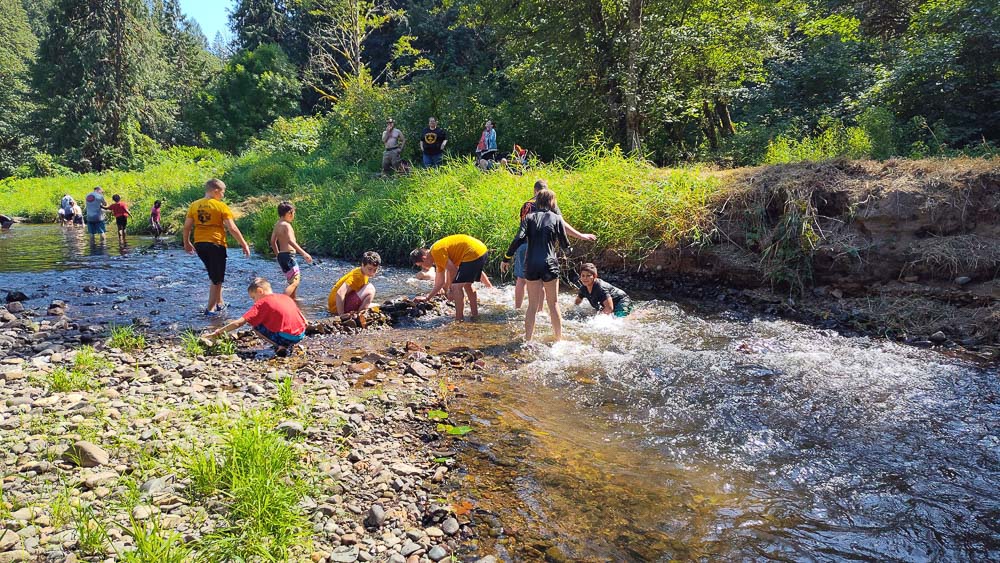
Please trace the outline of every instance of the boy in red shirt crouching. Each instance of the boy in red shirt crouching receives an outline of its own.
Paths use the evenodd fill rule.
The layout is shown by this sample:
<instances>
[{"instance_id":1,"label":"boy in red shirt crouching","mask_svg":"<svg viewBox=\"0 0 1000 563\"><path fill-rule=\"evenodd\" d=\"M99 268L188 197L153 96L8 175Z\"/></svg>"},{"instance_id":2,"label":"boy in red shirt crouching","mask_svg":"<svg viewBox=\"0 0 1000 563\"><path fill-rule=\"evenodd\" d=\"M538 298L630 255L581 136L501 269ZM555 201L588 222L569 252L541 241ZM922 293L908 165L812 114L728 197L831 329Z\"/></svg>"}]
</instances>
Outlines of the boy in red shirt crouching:
<instances>
[{"instance_id":1,"label":"boy in red shirt crouching","mask_svg":"<svg viewBox=\"0 0 1000 563\"><path fill-rule=\"evenodd\" d=\"M287 356L296 344L303 339L306 329L306 322L295 301L284 293L273 294L271 284L265 279L257 276L248 287L248 294L254 302L253 306L239 318L221 328L204 335L208 338L215 338L227 332L235 330L247 323L261 336L273 344L275 348L275 355L280 357Z\"/></svg>"}]
</instances>

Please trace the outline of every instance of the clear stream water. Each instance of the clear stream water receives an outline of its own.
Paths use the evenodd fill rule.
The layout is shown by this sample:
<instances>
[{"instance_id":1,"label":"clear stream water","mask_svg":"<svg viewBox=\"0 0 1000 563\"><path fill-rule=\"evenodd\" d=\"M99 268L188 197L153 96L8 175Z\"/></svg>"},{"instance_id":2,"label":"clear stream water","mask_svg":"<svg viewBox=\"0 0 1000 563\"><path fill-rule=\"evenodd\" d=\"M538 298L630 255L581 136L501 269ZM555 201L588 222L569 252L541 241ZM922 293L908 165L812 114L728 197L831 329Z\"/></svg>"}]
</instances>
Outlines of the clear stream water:
<instances>
[{"instance_id":1,"label":"clear stream water","mask_svg":"<svg viewBox=\"0 0 1000 563\"><path fill-rule=\"evenodd\" d=\"M507 367L486 373L483 382L456 381L463 395L452 400L451 414L475 427L460 495L468 498L486 523L483 542L509 560L525 560L546 552L551 560L622 561L717 560L845 561L1000 561L1000 385L997 370L877 339L849 338L782 320L703 315L666 300L646 300L628 320L599 317L572 307L572 294L564 295L566 341L556 344L523 346L518 340L523 316L512 309L510 287L481 292L484 314L481 322L460 325L441 319L397 331L394 340L415 339L440 350L455 346L478 347ZM179 250L151 248L152 240L136 239L122 252L112 238L105 246L91 246L87 236L51 226L18 225L0 240L0 290L19 289L40 306L57 297L69 301L73 317L124 321L147 316L156 328L203 327L204 274L199 261ZM250 304L242 287L251 275L264 274L281 287L280 273L273 261L239 256L232 248L226 295L237 314ZM308 314L320 315L330 286L351 265L333 260L305 269L301 293ZM389 268L376 281L381 299L425 290L409 270Z\"/></svg>"}]
</instances>

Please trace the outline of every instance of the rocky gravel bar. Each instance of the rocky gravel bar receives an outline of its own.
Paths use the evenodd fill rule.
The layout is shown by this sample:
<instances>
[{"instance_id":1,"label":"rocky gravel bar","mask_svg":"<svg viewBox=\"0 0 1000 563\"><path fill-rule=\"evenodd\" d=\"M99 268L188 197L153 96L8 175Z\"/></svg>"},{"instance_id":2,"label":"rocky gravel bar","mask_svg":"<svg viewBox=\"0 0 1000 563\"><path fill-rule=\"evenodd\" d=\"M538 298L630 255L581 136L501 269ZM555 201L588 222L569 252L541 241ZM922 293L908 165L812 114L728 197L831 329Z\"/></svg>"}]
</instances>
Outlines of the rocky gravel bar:
<instances>
[{"instance_id":1,"label":"rocky gravel bar","mask_svg":"<svg viewBox=\"0 0 1000 563\"><path fill-rule=\"evenodd\" d=\"M54 300L44 311L26 309L18 299L0 308L0 475L4 481L0 501L0 563L15 561L180 561L233 560L220 554L237 552L249 560L335 562L374 561L400 563L439 561L495 561L493 554L479 552L469 513L457 513L450 497L460 486L455 457L461 438L442 431L443 403L441 377L482 369L481 353L435 354L416 342L393 342L391 329L356 336L326 335L307 338L305 353L275 359L252 334L245 333L235 341L235 353L213 356L186 345L178 335L140 333L145 341L128 350L115 346L107 327L76 322L67 303ZM288 522L266 523L267 506L255 518L242 512L248 492L235 489L240 452L237 436L255 435L277 451L292 451L289 468L256 494L295 494ZM240 531L249 529L266 531L251 538Z\"/></svg>"}]
</instances>

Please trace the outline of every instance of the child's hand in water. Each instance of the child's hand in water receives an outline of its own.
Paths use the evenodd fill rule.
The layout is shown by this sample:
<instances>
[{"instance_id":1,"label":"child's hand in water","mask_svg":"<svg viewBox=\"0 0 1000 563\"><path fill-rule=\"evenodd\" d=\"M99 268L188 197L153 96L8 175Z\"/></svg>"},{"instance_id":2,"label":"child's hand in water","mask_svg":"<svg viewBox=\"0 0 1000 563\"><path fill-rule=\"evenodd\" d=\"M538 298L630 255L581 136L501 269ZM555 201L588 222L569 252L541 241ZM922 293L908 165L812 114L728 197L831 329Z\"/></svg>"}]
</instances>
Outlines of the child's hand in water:
<instances>
[{"instance_id":1,"label":"child's hand in water","mask_svg":"<svg viewBox=\"0 0 1000 563\"><path fill-rule=\"evenodd\" d=\"M307 263L312 264L313 264L314 261L312 256L307 253L304 253L303 257Z\"/></svg>"}]
</instances>

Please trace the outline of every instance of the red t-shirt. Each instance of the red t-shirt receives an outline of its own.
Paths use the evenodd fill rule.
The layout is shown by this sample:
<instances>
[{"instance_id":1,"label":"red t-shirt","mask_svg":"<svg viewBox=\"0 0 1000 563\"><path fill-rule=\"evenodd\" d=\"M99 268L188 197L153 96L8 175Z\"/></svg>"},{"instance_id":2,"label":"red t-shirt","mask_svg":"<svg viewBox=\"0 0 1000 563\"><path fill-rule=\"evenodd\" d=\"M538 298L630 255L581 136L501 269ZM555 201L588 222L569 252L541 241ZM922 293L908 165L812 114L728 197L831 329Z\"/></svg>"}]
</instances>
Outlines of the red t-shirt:
<instances>
[{"instance_id":1,"label":"red t-shirt","mask_svg":"<svg viewBox=\"0 0 1000 563\"><path fill-rule=\"evenodd\" d=\"M130 214L127 205L123 202L112 203L108 208L112 213L115 218L122 217L126 217L130 216Z\"/></svg>"},{"instance_id":2,"label":"red t-shirt","mask_svg":"<svg viewBox=\"0 0 1000 563\"><path fill-rule=\"evenodd\" d=\"M272 332L278 332L293 335L299 335L305 332L306 326L305 320L294 300L286 294L280 293L274 293L263 297L255 302L253 306L243 315L243 319L253 327L262 326Z\"/></svg>"}]
</instances>

